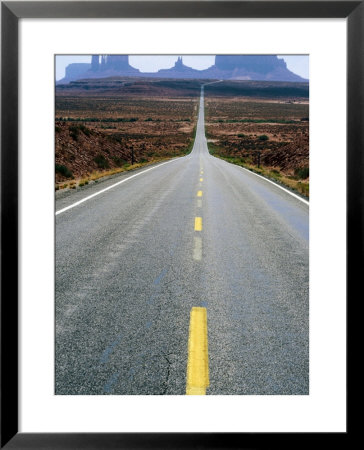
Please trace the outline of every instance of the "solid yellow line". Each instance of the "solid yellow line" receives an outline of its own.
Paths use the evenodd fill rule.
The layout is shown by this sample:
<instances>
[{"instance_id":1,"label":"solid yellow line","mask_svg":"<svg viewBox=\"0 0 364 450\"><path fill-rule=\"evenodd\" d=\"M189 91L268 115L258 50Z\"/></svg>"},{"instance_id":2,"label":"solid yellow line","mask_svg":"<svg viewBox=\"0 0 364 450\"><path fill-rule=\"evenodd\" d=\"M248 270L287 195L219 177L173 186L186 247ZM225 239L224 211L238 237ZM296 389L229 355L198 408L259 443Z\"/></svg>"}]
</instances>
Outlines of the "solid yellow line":
<instances>
[{"instance_id":1,"label":"solid yellow line","mask_svg":"<svg viewBox=\"0 0 364 450\"><path fill-rule=\"evenodd\" d=\"M200 182L204 181L203 180L203 178L200 178Z\"/></svg>"},{"instance_id":2,"label":"solid yellow line","mask_svg":"<svg viewBox=\"0 0 364 450\"><path fill-rule=\"evenodd\" d=\"M195 223L194 230L197 231L202 231L202 218L200 217L195 217Z\"/></svg>"},{"instance_id":3,"label":"solid yellow line","mask_svg":"<svg viewBox=\"0 0 364 450\"><path fill-rule=\"evenodd\" d=\"M190 314L190 321L188 345L188 359L187 370L186 391L186 395L206 395L206 389L209 385L208 349L207 318L207 310L203 307L193 307Z\"/></svg>"},{"instance_id":4,"label":"solid yellow line","mask_svg":"<svg viewBox=\"0 0 364 450\"><path fill-rule=\"evenodd\" d=\"M197 193L197 197L202 197L202 192L200 189Z\"/></svg>"}]
</instances>

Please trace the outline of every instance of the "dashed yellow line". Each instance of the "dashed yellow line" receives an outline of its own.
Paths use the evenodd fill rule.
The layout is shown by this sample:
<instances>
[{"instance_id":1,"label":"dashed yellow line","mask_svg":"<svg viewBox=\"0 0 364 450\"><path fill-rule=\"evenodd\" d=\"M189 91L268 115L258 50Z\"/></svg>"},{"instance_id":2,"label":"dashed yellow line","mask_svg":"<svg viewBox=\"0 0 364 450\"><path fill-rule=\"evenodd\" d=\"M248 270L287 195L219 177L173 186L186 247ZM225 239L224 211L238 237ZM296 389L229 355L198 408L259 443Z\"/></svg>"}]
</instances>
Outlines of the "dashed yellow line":
<instances>
[{"instance_id":1,"label":"dashed yellow line","mask_svg":"<svg viewBox=\"0 0 364 450\"><path fill-rule=\"evenodd\" d=\"M195 221L194 230L197 231L202 231L202 218L200 217L195 217Z\"/></svg>"},{"instance_id":2,"label":"dashed yellow line","mask_svg":"<svg viewBox=\"0 0 364 450\"><path fill-rule=\"evenodd\" d=\"M186 379L186 395L206 395L206 389L209 385L208 349L207 318L207 310L203 307L193 307L190 314L190 320L188 346L187 381Z\"/></svg>"},{"instance_id":3,"label":"dashed yellow line","mask_svg":"<svg viewBox=\"0 0 364 450\"><path fill-rule=\"evenodd\" d=\"M202 192L200 189L197 193L197 197L202 197Z\"/></svg>"},{"instance_id":4,"label":"dashed yellow line","mask_svg":"<svg viewBox=\"0 0 364 450\"><path fill-rule=\"evenodd\" d=\"M203 180L203 178L200 178L200 182L204 181Z\"/></svg>"}]
</instances>

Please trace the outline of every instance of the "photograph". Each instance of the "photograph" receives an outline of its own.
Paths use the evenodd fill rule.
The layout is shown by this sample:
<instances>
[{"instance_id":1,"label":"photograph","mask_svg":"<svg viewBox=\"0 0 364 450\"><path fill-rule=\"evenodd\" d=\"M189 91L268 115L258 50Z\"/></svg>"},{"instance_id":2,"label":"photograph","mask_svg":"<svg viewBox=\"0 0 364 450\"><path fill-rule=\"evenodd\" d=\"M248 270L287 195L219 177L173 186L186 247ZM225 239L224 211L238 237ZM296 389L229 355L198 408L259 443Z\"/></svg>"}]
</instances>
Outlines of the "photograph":
<instances>
[{"instance_id":1,"label":"photograph","mask_svg":"<svg viewBox=\"0 0 364 450\"><path fill-rule=\"evenodd\" d=\"M309 358L309 123L309 54L55 54L55 74L54 160L55 166L55 254L54 395L195 395L306 396L310 395Z\"/></svg>"},{"instance_id":2,"label":"photograph","mask_svg":"<svg viewBox=\"0 0 364 450\"><path fill-rule=\"evenodd\" d=\"M337 0L317 1L176 0L156 1L31 1L1 0L1 363L0 448L117 449L260 448L274 444L284 448L332 437L345 448L349 433L348 374L349 300L360 291L363 223L363 78L362 74L364 3Z\"/></svg>"}]
</instances>

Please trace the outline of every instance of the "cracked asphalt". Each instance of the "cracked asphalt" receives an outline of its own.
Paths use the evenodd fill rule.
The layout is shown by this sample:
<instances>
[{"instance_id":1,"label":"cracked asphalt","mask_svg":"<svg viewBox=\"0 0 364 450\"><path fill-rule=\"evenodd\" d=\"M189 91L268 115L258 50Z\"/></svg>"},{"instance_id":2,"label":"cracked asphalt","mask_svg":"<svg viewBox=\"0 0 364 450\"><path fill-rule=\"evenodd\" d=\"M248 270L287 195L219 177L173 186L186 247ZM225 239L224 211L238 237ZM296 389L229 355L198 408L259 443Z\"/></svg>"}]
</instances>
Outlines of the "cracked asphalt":
<instances>
[{"instance_id":1,"label":"cracked asphalt","mask_svg":"<svg viewBox=\"0 0 364 450\"><path fill-rule=\"evenodd\" d=\"M57 196L56 212L135 174L139 175L56 215L56 312L55 393L62 395L184 395L186 387L187 348L190 310L195 306L207 307L210 386L206 395L300 395L309 393L309 224L308 205L279 188L247 171L209 155L204 134L204 111L201 107L193 153L142 173L145 169L120 175L91 186ZM194 231L195 217L202 217L202 231Z\"/></svg>"}]
</instances>

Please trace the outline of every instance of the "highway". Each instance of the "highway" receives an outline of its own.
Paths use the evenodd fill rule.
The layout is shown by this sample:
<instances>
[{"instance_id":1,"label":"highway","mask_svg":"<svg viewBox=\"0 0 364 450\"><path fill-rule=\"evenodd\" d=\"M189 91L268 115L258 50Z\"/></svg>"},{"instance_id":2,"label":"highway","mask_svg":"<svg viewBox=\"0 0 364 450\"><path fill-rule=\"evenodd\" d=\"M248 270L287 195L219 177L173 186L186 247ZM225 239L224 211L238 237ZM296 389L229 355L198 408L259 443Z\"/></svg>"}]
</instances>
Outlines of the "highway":
<instances>
[{"instance_id":1,"label":"highway","mask_svg":"<svg viewBox=\"0 0 364 450\"><path fill-rule=\"evenodd\" d=\"M187 391L187 368L198 371L204 385L195 392L210 395L304 395L309 393L309 208L308 203L253 173L209 155L204 130L204 96L202 87L196 137L191 154L162 164L119 175L111 179L57 196L56 205L56 304L55 393L62 395L130 395L185 395ZM193 328L198 348L188 342ZM193 307L197 315L195 325L189 324Z\"/></svg>"}]
</instances>

